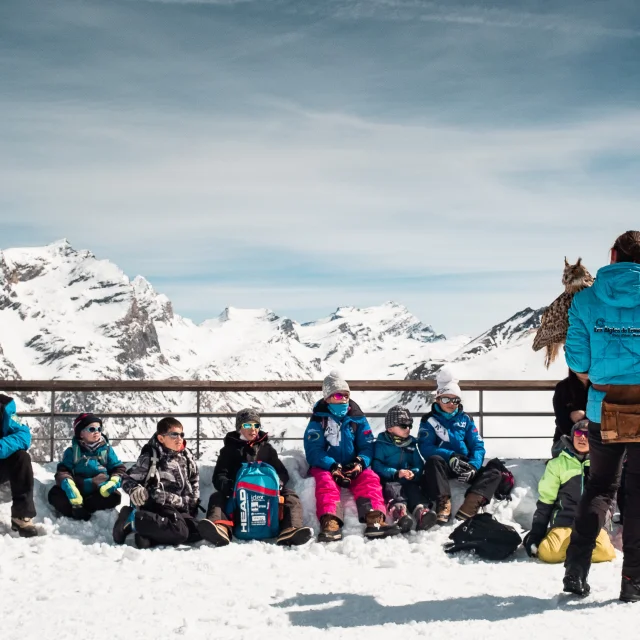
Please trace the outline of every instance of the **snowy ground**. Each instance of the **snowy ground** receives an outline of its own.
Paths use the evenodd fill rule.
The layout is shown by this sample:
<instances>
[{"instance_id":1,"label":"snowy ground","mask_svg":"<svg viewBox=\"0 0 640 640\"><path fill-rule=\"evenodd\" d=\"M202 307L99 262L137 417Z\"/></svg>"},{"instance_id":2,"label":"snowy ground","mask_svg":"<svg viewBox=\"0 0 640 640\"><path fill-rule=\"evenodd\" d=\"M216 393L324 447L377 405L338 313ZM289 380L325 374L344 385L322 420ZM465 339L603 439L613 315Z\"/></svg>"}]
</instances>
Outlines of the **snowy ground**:
<instances>
[{"instance_id":1,"label":"snowy ground","mask_svg":"<svg viewBox=\"0 0 640 640\"><path fill-rule=\"evenodd\" d=\"M203 638L317 639L426 638L573 638L624 635L637 623L640 607L618 603L620 561L594 566L591 577L592 595L583 601L561 595L562 566L550 566L528 559L522 548L509 562L487 563L468 556L448 557L441 549L452 527L393 539L365 542L350 502L345 540L328 546L312 542L299 549L282 549L270 543L236 543L219 550L202 543L193 548L138 550L129 544L118 548L110 539L115 513L99 513L87 524L54 518L44 499L53 478L53 465L36 466L38 519L41 537L25 541L8 532L9 507L6 484L0 493L0 615L3 639L92 639ZM502 521L514 523L522 531L528 527L535 503L535 486L544 466L540 462L510 461L517 483L513 503L498 505L496 512ZM307 523L318 527L314 513L313 480L301 478L306 465L298 452L284 458L305 506ZM210 494L211 466L202 466L204 499Z\"/></svg>"}]
</instances>

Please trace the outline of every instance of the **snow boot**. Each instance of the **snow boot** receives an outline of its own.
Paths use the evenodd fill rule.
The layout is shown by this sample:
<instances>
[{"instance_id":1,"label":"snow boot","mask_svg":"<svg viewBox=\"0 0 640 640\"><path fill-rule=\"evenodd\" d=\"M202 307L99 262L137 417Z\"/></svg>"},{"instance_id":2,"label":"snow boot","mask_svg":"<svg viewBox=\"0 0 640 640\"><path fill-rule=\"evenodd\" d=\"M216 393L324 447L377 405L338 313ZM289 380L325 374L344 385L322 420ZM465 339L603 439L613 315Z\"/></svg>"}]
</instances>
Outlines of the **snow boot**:
<instances>
[{"instance_id":1,"label":"snow boot","mask_svg":"<svg viewBox=\"0 0 640 640\"><path fill-rule=\"evenodd\" d=\"M342 526L337 517L331 514L324 514L320 519L321 531L318 536L318 542L330 542L342 540Z\"/></svg>"},{"instance_id":2,"label":"snow boot","mask_svg":"<svg viewBox=\"0 0 640 640\"><path fill-rule=\"evenodd\" d=\"M72 513L71 517L76 520L80 520L87 521L91 519L92 513L86 509L83 505L78 506L72 506Z\"/></svg>"},{"instance_id":3,"label":"snow boot","mask_svg":"<svg viewBox=\"0 0 640 640\"><path fill-rule=\"evenodd\" d=\"M134 537L135 546L139 549L147 549L151 548L155 546L151 539L136 533Z\"/></svg>"},{"instance_id":4,"label":"snow boot","mask_svg":"<svg viewBox=\"0 0 640 640\"><path fill-rule=\"evenodd\" d=\"M11 529L18 532L20 537L28 538L37 536L38 534L35 526L32 521L32 518L17 518L11 517Z\"/></svg>"},{"instance_id":5,"label":"snow boot","mask_svg":"<svg viewBox=\"0 0 640 640\"><path fill-rule=\"evenodd\" d=\"M590 587L587 581L587 577L583 571L570 568L567 568L565 576L563 580L563 591L565 592L572 593L581 597L585 597L589 595L590 591Z\"/></svg>"},{"instance_id":6,"label":"snow boot","mask_svg":"<svg viewBox=\"0 0 640 640\"><path fill-rule=\"evenodd\" d=\"M630 603L631 602L640 602L640 580L634 580L623 575L620 595L619 599L624 602Z\"/></svg>"},{"instance_id":7,"label":"snow boot","mask_svg":"<svg viewBox=\"0 0 640 640\"><path fill-rule=\"evenodd\" d=\"M231 532L230 527L220 522L216 522L207 519L203 519L198 524L198 530L203 539L218 547L227 546L231 540Z\"/></svg>"},{"instance_id":8,"label":"snow boot","mask_svg":"<svg viewBox=\"0 0 640 640\"><path fill-rule=\"evenodd\" d=\"M280 546L296 546L303 545L313 537L313 530L309 527L298 527L300 528L291 527L282 531L281 531L277 538L276 544Z\"/></svg>"},{"instance_id":9,"label":"snow boot","mask_svg":"<svg viewBox=\"0 0 640 640\"><path fill-rule=\"evenodd\" d=\"M455 519L459 521L464 521L476 515L481 507L486 503L484 496L474 492L470 492L464 497L466 498L456 514Z\"/></svg>"},{"instance_id":10,"label":"snow boot","mask_svg":"<svg viewBox=\"0 0 640 640\"><path fill-rule=\"evenodd\" d=\"M390 509L389 514L392 519L398 526L402 534L411 531L414 525L414 520L412 516L407 513L407 505L404 503L397 503Z\"/></svg>"},{"instance_id":11,"label":"snow boot","mask_svg":"<svg viewBox=\"0 0 640 640\"><path fill-rule=\"evenodd\" d=\"M449 496L445 496L438 499L437 503L436 512L436 524L443 525L448 523L451 515L451 501Z\"/></svg>"},{"instance_id":12,"label":"snow boot","mask_svg":"<svg viewBox=\"0 0 640 640\"><path fill-rule=\"evenodd\" d=\"M417 524L416 525L416 531L425 531L433 527L437 521L437 516L435 512L427 508L422 505L418 505L413 512L413 518Z\"/></svg>"},{"instance_id":13,"label":"snow boot","mask_svg":"<svg viewBox=\"0 0 640 640\"><path fill-rule=\"evenodd\" d=\"M113 539L116 544L124 544L128 535L133 532L134 521L135 517L135 509L129 506L123 506L121 509L113 529Z\"/></svg>"},{"instance_id":14,"label":"snow boot","mask_svg":"<svg viewBox=\"0 0 640 640\"><path fill-rule=\"evenodd\" d=\"M373 539L384 538L397 535L402 532L397 524L390 525L386 524L386 518L384 512L377 510L372 510L367 513L365 518L366 526L364 534L365 537Z\"/></svg>"}]
</instances>

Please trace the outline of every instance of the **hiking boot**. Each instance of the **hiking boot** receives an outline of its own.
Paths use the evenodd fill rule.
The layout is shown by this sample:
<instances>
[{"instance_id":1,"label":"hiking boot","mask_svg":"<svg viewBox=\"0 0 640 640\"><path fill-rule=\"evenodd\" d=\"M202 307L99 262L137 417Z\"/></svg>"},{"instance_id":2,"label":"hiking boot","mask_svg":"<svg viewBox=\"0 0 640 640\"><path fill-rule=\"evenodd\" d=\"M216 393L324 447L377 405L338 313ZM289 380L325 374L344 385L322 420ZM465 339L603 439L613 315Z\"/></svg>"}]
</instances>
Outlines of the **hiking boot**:
<instances>
[{"instance_id":1,"label":"hiking boot","mask_svg":"<svg viewBox=\"0 0 640 640\"><path fill-rule=\"evenodd\" d=\"M624 602L630 603L631 602L640 602L640 580L634 580L623 575L620 595L619 599Z\"/></svg>"},{"instance_id":2,"label":"hiking boot","mask_svg":"<svg viewBox=\"0 0 640 640\"><path fill-rule=\"evenodd\" d=\"M398 526L402 534L403 533L407 533L413 528L414 520L407 512L407 505L404 503L396 503L391 509L389 513L391 518Z\"/></svg>"},{"instance_id":3,"label":"hiking boot","mask_svg":"<svg viewBox=\"0 0 640 640\"><path fill-rule=\"evenodd\" d=\"M198 530L203 539L218 547L227 546L231 540L231 531L229 527L221 523L206 519L202 519L198 524Z\"/></svg>"},{"instance_id":4,"label":"hiking boot","mask_svg":"<svg viewBox=\"0 0 640 640\"><path fill-rule=\"evenodd\" d=\"M281 531L277 538L276 544L280 546L296 546L303 545L313 537L313 530L309 527L298 527L300 528L291 527Z\"/></svg>"},{"instance_id":5,"label":"hiking boot","mask_svg":"<svg viewBox=\"0 0 640 640\"><path fill-rule=\"evenodd\" d=\"M327 542L338 541L342 539L342 527L337 517L331 514L324 514L320 519L321 531L318 536L318 542Z\"/></svg>"},{"instance_id":6,"label":"hiking boot","mask_svg":"<svg viewBox=\"0 0 640 640\"><path fill-rule=\"evenodd\" d=\"M116 544L124 544L128 535L133 532L133 526L135 515L135 509L129 506L123 506L121 509L113 529L113 539Z\"/></svg>"},{"instance_id":7,"label":"hiking boot","mask_svg":"<svg viewBox=\"0 0 640 640\"><path fill-rule=\"evenodd\" d=\"M139 549L146 549L153 548L154 544L151 539L136 533L134 537L135 546Z\"/></svg>"},{"instance_id":8,"label":"hiking boot","mask_svg":"<svg viewBox=\"0 0 640 640\"><path fill-rule=\"evenodd\" d=\"M590 587L586 580L586 575L584 578L579 572L568 570L563 580L563 591L565 592L572 593L581 597L586 597L590 592Z\"/></svg>"},{"instance_id":9,"label":"hiking boot","mask_svg":"<svg viewBox=\"0 0 640 640\"><path fill-rule=\"evenodd\" d=\"M451 515L451 501L449 496L445 496L438 499L437 503L436 512L436 524L443 525L448 523Z\"/></svg>"},{"instance_id":10,"label":"hiking boot","mask_svg":"<svg viewBox=\"0 0 640 640\"><path fill-rule=\"evenodd\" d=\"M416 525L416 531L425 531L433 527L437 521L437 516L435 512L427 508L422 505L418 505L413 512L413 518L417 524Z\"/></svg>"},{"instance_id":11,"label":"hiking boot","mask_svg":"<svg viewBox=\"0 0 640 640\"><path fill-rule=\"evenodd\" d=\"M486 499L481 495L470 491L466 496L464 501L455 516L456 520L460 521L464 521L476 515L481 507L485 505Z\"/></svg>"},{"instance_id":12,"label":"hiking boot","mask_svg":"<svg viewBox=\"0 0 640 640\"><path fill-rule=\"evenodd\" d=\"M88 511L85 507L81 505L82 506L76 506L72 507L72 513L71 517L76 520L81 520L86 521L90 520L92 515L90 511Z\"/></svg>"},{"instance_id":13,"label":"hiking boot","mask_svg":"<svg viewBox=\"0 0 640 640\"><path fill-rule=\"evenodd\" d=\"M38 535L35 525L33 523L32 518L19 518L11 517L11 529L18 532L20 537L30 538Z\"/></svg>"},{"instance_id":14,"label":"hiking boot","mask_svg":"<svg viewBox=\"0 0 640 640\"><path fill-rule=\"evenodd\" d=\"M365 518L366 526L364 534L365 537L373 539L384 538L400 534L401 530L397 524L390 525L386 524L386 518L384 512L377 510L372 510L367 513Z\"/></svg>"}]
</instances>

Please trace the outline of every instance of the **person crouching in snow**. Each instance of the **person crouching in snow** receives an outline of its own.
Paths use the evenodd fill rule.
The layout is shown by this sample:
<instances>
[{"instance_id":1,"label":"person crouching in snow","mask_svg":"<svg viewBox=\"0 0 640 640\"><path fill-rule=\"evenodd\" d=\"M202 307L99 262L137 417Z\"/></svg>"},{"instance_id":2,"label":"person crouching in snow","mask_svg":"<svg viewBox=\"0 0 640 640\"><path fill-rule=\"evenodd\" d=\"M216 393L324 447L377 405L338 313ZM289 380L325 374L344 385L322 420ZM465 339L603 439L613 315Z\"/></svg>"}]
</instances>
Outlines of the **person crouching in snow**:
<instances>
[{"instance_id":1,"label":"person crouching in snow","mask_svg":"<svg viewBox=\"0 0 640 640\"><path fill-rule=\"evenodd\" d=\"M489 503L502 479L501 471L493 467L482 468L485 454L484 444L472 419L462 408L459 384L447 370L441 370L436 378L437 384L436 398L429 414L422 417L418 437L418 449L424 461L424 480L429 496L436 506L436 524L447 524L451 515L451 496L450 479L457 479L470 485L466 493L464 502L456 514L456 520L465 520L476 515L481 507Z\"/></svg>"},{"instance_id":2,"label":"person crouching in snow","mask_svg":"<svg viewBox=\"0 0 640 640\"><path fill-rule=\"evenodd\" d=\"M122 508L113 530L114 541L118 544L123 544L130 533L135 533L135 543L138 548L147 548L157 545L177 545L187 542L195 542L201 539L195 519L198 510L200 493L198 467L192 454L187 448L182 424L174 417L165 417L158 422L156 433L142 449L138 460L127 473L123 481L123 489L130 497L131 505Z\"/></svg>"},{"instance_id":3,"label":"person crouching in snow","mask_svg":"<svg viewBox=\"0 0 640 640\"><path fill-rule=\"evenodd\" d=\"M560 440L563 446L559 455L548 462L538 486L539 499L533 519L531 531L526 535L523 544L529 556L536 556L545 563L559 563L565 561L577 510L588 476L590 466L588 429L579 422L572 427L571 435L563 435ZM603 527L596 540L596 545L592 553L592 562L605 562L615 559L615 550L607 532Z\"/></svg>"},{"instance_id":4,"label":"person crouching in snow","mask_svg":"<svg viewBox=\"0 0 640 640\"><path fill-rule=\"evenodd\" d=\"M274 468L280 480L280 498L284 500L282 518L276 544L283 546L293 546L305 544L313 536L313 529L303 526L303 509L299 498L293 490L285 488L290 477L277 452L269 442L268 434L261 430L261 421L259 412L252 409L243 409L236 414L235 430L225 435L224 442L214 469L213 484L216 490L210 497L206 518L200 521L198 529L203 538L216 546L225 546L230 543L233 523L226 511L236 483L236 477L243 463L256 462L263 462Z\"/></svg>"},{"instance_id":5,"label":"person crouching in snow","mask_svg":"<svg viewBox=\"0 0 640 640\"><path fill-rule=\"evenodd\" d=\"M71 447L66 449L56 471L55 482L48 495L49 503L63 516L81 520L89 520L95 511L116 508L120 503L121 497L117 489L122 485L122 477L126 470L104 434L102 420L91 413L82 413L73 421L74 435Z\"/></svg>"},{"instance_id":6,"label":"person crouching in snow","mask_svg":"<svg viewBox=\"0 0 640 640\"><path fill-rule=\"evenodd\" d=\"M385 431L379 434L374 445L374 459L371 467L380 477L383 482L383 493L391 518L396 522L403 533L410 531L415 524L417 530L427 530L436 523L436 514L427 508L428 498L424 493L421 484L423 463L417 448L417 440L409 434L414 422L409 409L400 405L395 405L385 415Z\"/></svg>"},{"instance_id":7,"label":"person crouching in snow","mask_svg":"<svg viewBox=\"0 0 640 640\"><path fill-rule=\"evenodd\" d=\"M314 406L313 413L304 435L304 447L307 461L311 467L309 472L316 482L315 492L317 513L322 528L317 541L326 542L340 540L342 536L343 516L340 487L348 487L354 495L360 521L366 523L365 536L369 538L379 538L400 534L399 526L386 524L386 511L379 478L370 467L373 456L373 434L366 418L358 405L350 399L350 388L338 371L332 371L323 381L323 399Z\"/></svg>"}]
</instances>

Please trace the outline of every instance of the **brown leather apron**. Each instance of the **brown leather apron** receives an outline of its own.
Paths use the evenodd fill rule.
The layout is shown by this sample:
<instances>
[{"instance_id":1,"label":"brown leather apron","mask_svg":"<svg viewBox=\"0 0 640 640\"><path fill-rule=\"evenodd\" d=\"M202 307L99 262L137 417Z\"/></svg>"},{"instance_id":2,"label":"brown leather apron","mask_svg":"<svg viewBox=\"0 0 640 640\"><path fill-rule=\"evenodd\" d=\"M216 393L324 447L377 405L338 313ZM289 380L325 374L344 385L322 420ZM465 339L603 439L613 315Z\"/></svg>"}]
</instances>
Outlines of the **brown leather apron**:
<instances>
[{"instance_id":1,"label":"brown leather apron","mask_svg":"<svg viewBox=\"0 0 640 640\"><path fill-rule=\"evenodd\" d=\"M595 390L607 392L602 404L601 423L601 435L603 443L619 443L640 442L640 385L609 385L591 384Z\"/></svg>"}]
</instances>

